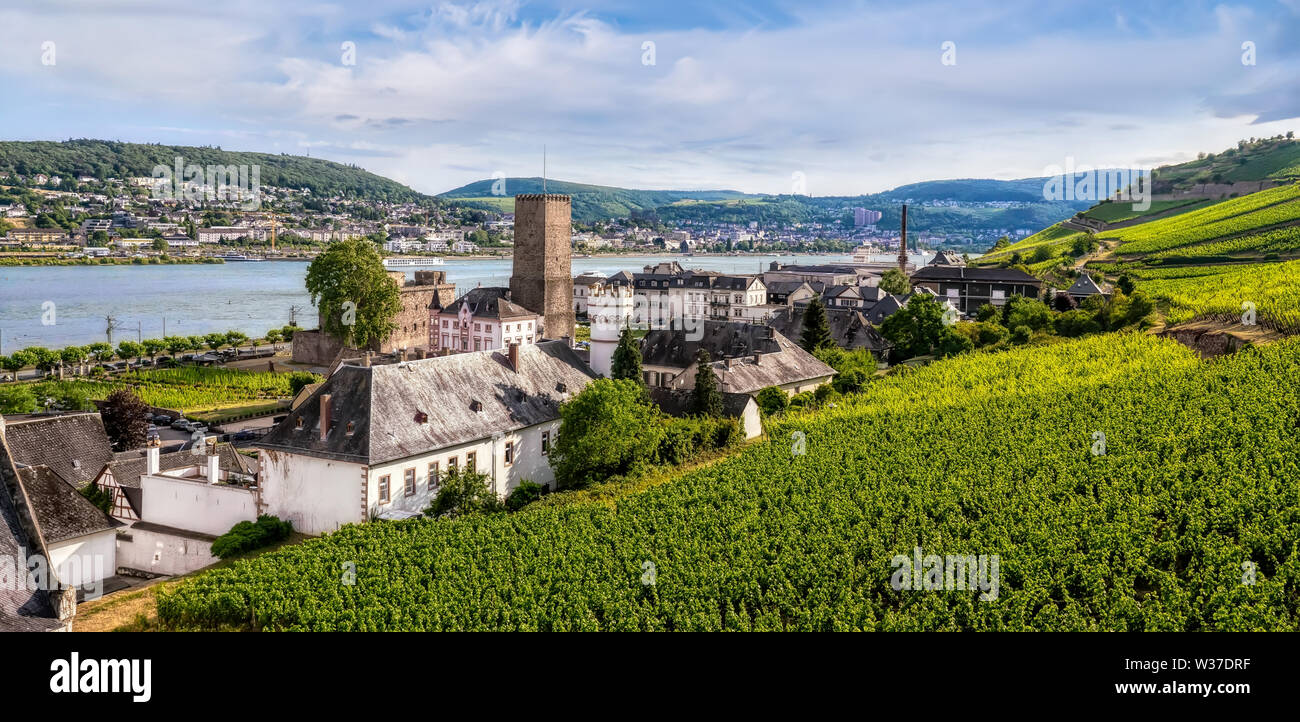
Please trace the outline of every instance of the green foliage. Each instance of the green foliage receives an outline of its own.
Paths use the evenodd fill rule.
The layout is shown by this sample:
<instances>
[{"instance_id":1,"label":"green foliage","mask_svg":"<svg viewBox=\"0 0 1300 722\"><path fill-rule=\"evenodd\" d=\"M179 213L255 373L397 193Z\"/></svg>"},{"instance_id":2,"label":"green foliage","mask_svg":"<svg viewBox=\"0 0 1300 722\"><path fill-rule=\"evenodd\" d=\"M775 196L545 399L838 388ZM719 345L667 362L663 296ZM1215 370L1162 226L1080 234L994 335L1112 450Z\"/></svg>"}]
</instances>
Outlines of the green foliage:
<instances>
[{"instance_id":1,"label":"green foliage","mask_svg":"<svg viewBox=\"0 0 1300 722\"><path fill-rule=\"evenodd\" d=\"M214 556L224 559L268 546L288 539L293 530L292 523L271 515L259 515L256 522L242 521L237 523L227 533L220 536L212 542L211 551Z\"/></svg>"},{"instance_id":2,"label":"green foliage","mask_svg":"<svg viewBox=\"0 0 1300 722\"><path fill-rule=\"evenodd\" d=\"M1300 506L1293 481L1300 473L1300 447L1290 441L1300 409L1300 343L1294 340L1205 363L1176 343L1138 334L1112 334L995 354L969 354L881 380L832 409L790 417L762 441L728 458L609 503L544 506L521 515L476 517L452 524L421 520L356 526L170 585L158 594L158 618L167 627L284 630L874 630L1205 631L1294 630L1300 625L1294 520ZM978 590L933 592L893 591L891 558L920 546L926 554L998 554L1001 581L997 601L980 601ZM654 593L648 595L640 579L647 559L658 567ZM338 585L339 569L350 560L358 572L355 586ZM1106 455L1090 453L1095 430L1107 435ZM791 454L791 434L806 434L806 455ZM1241 584L1243 561L1258 568L1256 584Z\"/></svg>"},{"instance_id":3,"label":"green foliage","mask_svg":"<svg viewBox=\"0 0 1300 722\"><path fill-rule=\"evenodd\" d=\"M760 390L756 395L756 402L763 414L769 416L777 414L785 410L789 405L789 395L783 390L775 386L769 386Z\"/></svg>"},{"instance_id":4,"label":"green foliage","mask_svg":"<svg viewBox=\"0 0 1300 722\"><path fill-rule=\"evenodd\" d=\"M35 410L37 401L30 384L8 384L0 387L0 414L15 414L30 413Z\"/></svg>"},{"instance_id":5,"label":"green foliage","mask_svg":"<svg viewBox=\"0 0 1300 722\"><path fill-rule=\"evenodd\" d=\"M1013 295L1008 301L1004 310L1005 325L1010 328L1026 326L1035 331L1050 328L1053 320L1053 312L1041 301Z\"/></svg>"},{"instance_id":6,"label":"green foliage","mask_svg":"<svg viewBox=\"0 0 1300 722\"><path fill-rule=\"evenodd\" d=\"M879 283L879 288L890 294L901 296L905 296L911 293L911 286L909 278L901 271L896 268L890 268L882 274Z\"/></svg>"},{"instance_id":7,"label":"green foliage","mask_svg":"<svg viewBox=\"0 0 1300 722\"><path fill-rule=\"evenodd\" d=\"M92 480L89 485L79 490L79 493L96 507L105 513L111 515L112 511L113 497L111 493L101 488L98 484L97 480Z\"/></svg>"},{"instance_id":8,"label":"green foliage","mask_svg":"<svg viewBox=\"0 0 1300 722\"><path fill-rule=\"evenodd\" d=\"M990 303L985 303L978 308L976 317L979 322L986 322L999 320L1001 316L1001 312L998 307Z\"/></svg>"},{"instance_id":9,"label":"green foliage","mask_svg":"<svg viewBox=\"0 0 1300 722\"><path fill-rule=\"evenodd\" d=\"M541 485L529 480L523 480L508 495L505 502L505 508L513 512L519 510L542 497L544 489Z\"/></svg>"},{"instance_id":10,"label":"green foliage","mask_svg":"<svg viewBox=\"0 0 1300 722\"><path fill-rule=\"evenodd\" d=\"M1011 332L1010 339L1011 343L1018 345L1023 345L1029 342L1033 334L1033 329L1027 326L1022 325L1014 327Z\"/></svg>"},{"instance_id":11,"label":"green foliage","mask_svg":"<svg viewBox=\"0 0 1300 722\"><path fill-rule=\"evenodd\" d=\"M393 320L401 310L400 290L396 282L388 276L375 245L367 240L355 239L333 243L309 265L306 276L306 287L314 304L320 309L324 331L354 347L366 347L384 340L396 327Z\"/></svg>"},{"instance_id":12,"label":"green foliage","mask_svg":"<svg viewBox=\"0 0 1300 722\"><path fill-rule=\"evenodd\" d=\"M713 370L710 357L707 351L700 349L697 354L696 361L696 374L694 386L691 398L690 413L701 416L718 417L722 416L722 398L717 377Z\"/></svg>"},{"instance_id":13,"label":"green foliage","mask_svg":"<svg viewBox=\"0 0 1300 722\"><path fill-rule=\"evenodd\" d=\"M811 353L819 349L836 346L830 332L825 310L820 298L815 296L811 299L804 313L800 344L805 350Z\"/></svg>"},{"instance_id":14,"label":"green foliage","mask_svg":"<svg viewBox=\"0 0 1300 722\"><path fill-rule=\"evenodd\" d=\"M626 474L647 464L653 459L663 432L659 410L648 401L642 384L629 380L597 379L561 407L561 426L551 453L550 459L560 488L580 487L616 475Z\"/></svg>"},{"instance_id":15,"label":"green foliage","mask_svg":"<svg viewBox=\"0 0 1300 722\"><path fill-rule=\"evenodd\" d=\"M138 448L145 443L149 423L144 417L149 411L148 405L130 390L122 389L111 393L106 397L101 408L101 417L105 431L115 451L124 451Z\"/></svg>"},{"instance_id":16,"label":"green foliage","mask_svg":"<svg viewBox=\"0 0 1300 722\"><path fill-rule=\"evenodd\" d=\"M321 377L307 372L295 371L290 374L288 379L289 387L289 396L296 397L303 387L322 381Z\"/></svg>"},{"instance_id":17,"label":"green foliage","mask_svg":"<svg viewBox=\"0 0 1300 722\"><path fill-rule=\"evenodd\" d=\"M943 322L943 307L935 298L927 295L916 295L910 298L906 306L887 317L881 326L881 334L894 345L894 353L898 359L903 360L931 353L946 337L948 330Z\"/></svg>"},{"instance_id":18,"label":"green foliage","mask_svg":"<svg viewBox=\"0 0 1300 722\"><path fill-rule=\"evenodd\" d=\"M1066 337L1076 337L1100 331L1100 325L1096 320L1096 314L1082 309L1076 309L1060 313L1053 322L1057 334Z\"/></svg>"},{"instance_id":19,"label":"green foliage","mask_svg":"<svg viewBox=\"0 0 1300 722\"><path fill-rule=\"evenodd\" d=\"M426 516L441 518L456 518L478 514L497 513L506 508L495 493L490 490L488 474L481 472L472 472L462 468L452 467L445 472L440 480L438 494L425 512Z\"/></svg>"},{"instance_id":20,"label":"green foliage","mask_svg":"<svg viewBox=\"0 0 1300 722\"><path fill-rule=\"evenodd\" d=\"M611 359L611 370L612 378L616 379L633 380L639 383L644 383L641 352L639 344L633 336L630 328L625 327L620 333L620 338Z\"/></svg>"}]
</instances>

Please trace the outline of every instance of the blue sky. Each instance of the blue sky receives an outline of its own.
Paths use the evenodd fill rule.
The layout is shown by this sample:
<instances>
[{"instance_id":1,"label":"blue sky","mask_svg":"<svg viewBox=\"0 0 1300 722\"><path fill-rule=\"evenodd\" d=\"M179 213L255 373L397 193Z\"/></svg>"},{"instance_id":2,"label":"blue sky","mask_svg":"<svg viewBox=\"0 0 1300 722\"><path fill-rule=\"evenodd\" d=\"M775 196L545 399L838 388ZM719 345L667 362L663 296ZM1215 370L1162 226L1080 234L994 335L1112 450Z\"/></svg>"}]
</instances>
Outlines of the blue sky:
<instances>
[{"instance_id":1,"label":"blue sky","mask_svg":"<svg viewBox=\"0 0 1300 722\"><path fill-rule=\"evenodd\" d=\"M729 188L753 192L791 192L796 173L813 195L865 193L930 178L1039 176L1050 165L1149 166L1222 149L1245 137L1271 135L1300 127L1300 0L1241 3L1175 2L925 2L432 2L373 1L325 3L230 0L214 3L141 0L47 0L0 8L0 137L25 140L88 137L306 154L359 165L431 193L493 175L539 176L543 144L552 178L643 188ZM54 42L54 64L42 64L42 42ZM1247 41L1254 44L1255 64L1241 62ZM355 44L355 64L345 62L343 43ZM944 63L945 42L955 44L955 63Z\"/></svg>"}]
</instances>

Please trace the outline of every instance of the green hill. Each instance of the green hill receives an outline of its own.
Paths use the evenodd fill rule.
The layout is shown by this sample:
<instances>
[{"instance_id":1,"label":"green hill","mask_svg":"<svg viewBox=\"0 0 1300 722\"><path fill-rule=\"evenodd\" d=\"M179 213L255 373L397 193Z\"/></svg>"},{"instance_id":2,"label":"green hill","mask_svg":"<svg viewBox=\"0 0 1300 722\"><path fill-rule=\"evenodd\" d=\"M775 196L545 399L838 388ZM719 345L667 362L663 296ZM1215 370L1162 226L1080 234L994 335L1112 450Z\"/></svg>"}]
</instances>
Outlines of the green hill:
<instances>
[{"instance_id":1,"label":"green hill","mask_svg":"<svg viewBox=\"0 0 1300 722\"><path fill-rule=\"evenodd\" d=\"M1186 189L1198 184L1226 184L1242 182L1292 182L1300 178L1300 141L1284 136L1276 136L1272 138L1243 140L1237 146L1218 153L1205 154L1196 160L1157 168L1153 171L1155 192L1160 193Z\"/></svg>"},{"instance_id":2,"label":"green hill","mask_svg":"<svg viewBox=\"0 0 1300 722\"><path fill-rule=\"evenodd\" d=\"M417 201L428 197L404 185L354 166L321 159L294 155L228 151L215 147L200 147L129 143L84 139L59 142L37 141L0 141L0 170L26 175L40 173L72 178L84 175L100 179L151 176L156 165L174 166L176 157L182 157L186 164L209 165L258 165L262 185L310 189L314 195L352 197L361 199L394 202Z\"/></svg>"},{"instance_id":3,"label":"green hill","mask_svg":"<svg viewBox=\"0 0 1300 722\"><path fill-rule=\"evenodd\" d=\"M698 201L720 201L759 197L735 191L723 190L681 191L669 190L638 190L607 186L594 185L547 179L545 183L545 192L571 195L574 220L584 222L629 216L687 200ZM474 182L443 193L439 197L456 201L464 205L478 206L493 210L513 211L513 196L520 194L543 193L543 178L504 178L504 193L493 193L494 187L500 180L489 179Z\"/></svg>"}]
</instances>

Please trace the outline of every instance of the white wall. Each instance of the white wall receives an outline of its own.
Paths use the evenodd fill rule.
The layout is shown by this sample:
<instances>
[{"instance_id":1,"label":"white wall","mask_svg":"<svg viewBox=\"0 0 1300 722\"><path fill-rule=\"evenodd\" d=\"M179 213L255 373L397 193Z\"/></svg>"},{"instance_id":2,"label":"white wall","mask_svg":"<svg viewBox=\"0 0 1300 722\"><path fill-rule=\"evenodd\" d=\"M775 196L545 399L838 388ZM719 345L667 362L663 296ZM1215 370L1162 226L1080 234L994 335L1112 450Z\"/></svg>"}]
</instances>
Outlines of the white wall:
<instances>
[{"instance_id":1,"label":"white wall","mask_svg":"<svg viewBox=\"0 0 1300 722\"><path fill-rule=\"evenodd\" d=\"M185 479L147 474L141 477L142 521L214 535L225 534L239 521L255 521L257 517L256 494L243 487L208 484L204 479Z\"/></svg>"},{"instance_id":2,"label":"white wall","mask_svg":"<svg viewBox=\"0 0 1300 722\"><path fill-rule=\"evenodd\" d=\"M125 531L125 536L117 541L117 563L119 567L162 575L177 575L186 574L219 561L211 552L211 541L203 540L131 527Z\"/></svg>"},{"instance_id":3,"label":"white wall","mask_svg":"<svg viewBox=\"0 0 1300 722\"><path fill-rule=\"evenodd\" d=\"M51 566L58 570L57 578L66 585L80 586L97 582L116 573L117 566L116 555L115 530L111 529L47 545Z\"/></svg>"},{"instance_id":4,"label":"white wall","mask_svg":"<svg viewBox=\"0 0 1300 722\"><path fill-rule=\"evenodd\" d=\"M292 522L295 530L307 534L321 534L335 531L344 523L358 523L366 520L362 513L362 491L367 469L363 465L271 450L261 449L259 453L260 464L259 485L264 512Z\"/></svg>"},{"instance_id":5,"label":"white wall","mask_svg":"<svg viewBox=\"0 0 1300 722\"><path fill-rule=\"evenodd\" d=\"M439 450L435 452L371 468L368 475L367 503L370 517L392 510L423 512L436 496L436 491L431 491L428 482L428 464L437 460L440 473L446 474L450 457L456 457L460 469L465 470L467 453L476 453L476 470L489 475L489 487L503 499L525 479L542 485L553 484L554 476L548 458L541 451L542 433L549 430L552 446L561 422L556 420L501 435L499 439L484 439ZM405 470L415 468L416 492L408 497L405 493ZM380 502L379 480L384 474L390 477L389 502ZM514 463L507 467L505 463L505 446L508 441L514 444Z\"/></svg>"}]
</instances>

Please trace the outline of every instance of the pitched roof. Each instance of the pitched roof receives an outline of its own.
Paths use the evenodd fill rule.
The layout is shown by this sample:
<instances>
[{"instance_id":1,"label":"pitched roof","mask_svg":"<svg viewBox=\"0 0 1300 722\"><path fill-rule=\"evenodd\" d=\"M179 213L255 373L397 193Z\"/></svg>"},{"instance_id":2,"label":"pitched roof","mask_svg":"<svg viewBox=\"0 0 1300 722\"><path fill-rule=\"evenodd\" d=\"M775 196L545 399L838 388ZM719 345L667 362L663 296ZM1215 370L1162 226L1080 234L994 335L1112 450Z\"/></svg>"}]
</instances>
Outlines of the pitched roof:
<instances>
[{"instance_id":1,"label":"pitched roof","mask_svg":"<svg viewBox=\"0 0 1300 722\"><path fill-rule=\"evenodd\" d=\"M666 414L677 417L683 417L688 415L693 394L691 390L679 389L664 387L650 387L649 392L652 401ZM743 393L721 392L724 415L734 418L742 416L747 405L753 402L753 397L749 394Z\"/></svg>"},{"instance_id":2,"label":"pitched roof","mask_svg":"<svg viewBox=\"0 0 1300 722\"><path fill-rule=\"evenodd\" d=\"M365 464L389 462L557 419L559 405L586 386L596 375L562 340L519 346L519 371L512 368L505 351L486 351L457 354L382 366L342 366L309 400L290 412L285 420L254 445L262 448ZM320 439L320 398L328 393L331 422L324 441Z\"/></svg>"},{"instance_id":3,"label":"pitched roof","mask_svg":"<svg viewBox=\"0 0 1300 722\"><path fill-rule=\"evenodd\" d=\"M937 253L928 265L951 266L966 266L962 256L953 251L942 251Z\"/></svg>"},{"instance_id":4,"label":"pitched roof","mask_svg":"<svg viewBox=\"0 0 1300 722\"><path fill-rule=\"evenodd\" d=\"M123 488L140 488L140 477L145 474L147 467L147 459L144 452L128 452L129 455L121 455L108 465L115 482ZM227 472L252 476L258 473L254 461L239 453L235 447L228 443L222 443L217 445L220 468ZM199 464L206 464L203 454L196 455L187 450L159 454L159 470L164 471Z\"/></svg>"},{"instance_id":5,"label":"pitched roof","mask_svg":"<svg viewBox=\"0 0 1300 722\"><path fill-rule=\"evenodd\" d=\"M687 388L693 386L696 371L695 354L701 348L709 351L722 392L752 394L767 386L779 386L833 376L834 370L768 326L729 322L703 321L703 333L678 329L653 331L642 340L643 364L683 369L671 382L674 388Z\"/></svg>"},{"instance_id":6,"label":"pitched roof","mask_svg":"<svg viewBox=\"0 0 1300 722\"><path fill-rule=\"evenodd\" d=\"M0 632L17 631L47 631L61 626L54 613L45 592L29 590L23 585L0 584ZM36 553L19 523L15 506L7 490L0 484L0 559L24 560ZM17 473L7 459L0 453L0 463L9 467L9 473Z\"/></svg>"},{"instance_id":7,"label":"pitched roof","mask_svg":"<svg viewBox=\"0 0 1300 722\"><path fill-rule=\"evenodd\" d=\"M1067 291L1067 294L1074 296L1088 296L1106 293L1096 283L1088 273L1081 273L1076 280Z\"/></svg>"},{"instance_id":8,"label":"pitched roof","mask_svg":"<svg viewBox=\"0 0 1300 722\"><path fill-rule=\"evenodd\" d=\"M83 413L70 415L10 422L7 426L6 437L15 462L29 466L45 465L51 468L58 476L79 488L88 485L114 456L99 414Z\"/></svg>"},{"instance_id":9,"label":"pitched roof","mask_svg":"<svg viewBox=\"0 0 1300 722\"><path fill-rule=\"evenodd\" d=\"M876 330L866 312L858 309L826 308L825 311L831 336L840 348L853 349L863 348L878 354L886 351L893 346ZM786 309L781 309L769 321L770 325L788 338L798 338L802 333L804 316L807 305L797 305Z\"/></svg>"},{"instance_id":10,"label":"pitched roof","mask_svg":"<svg viewBox=\"0 0 1300 722\"><path fill-rule=\"evenodd\" d=\"M929 265L918 270L911 276L911 280L960 281L1014 283L1022 284L1041 285L1041 280L1018 269L1012 268L979 268L960 266Z\"/></svg>"},{"instance_id":11,"label":"pitched roof","mask_svg":"<svg viewBox=\"0 0 1300 722\"><path fill-rule=\"evenodd\" d=\"M480 287L471 290L441 310L444 314L457 315L463 305L468 304L473 315L478 318L498 318L503 319L538 316L538 314L508 300L510 293L509 288L499 287ZM430 306L438 309L436 296Z\"/></svg>"},{"instance_id":12,"label":"pitched roof","mask_svg":"<svg viewBox=\"0 0 1300 722\"><path fill-rule=\"evenodd\" d=\"M47 543L54 543L112 529L120 524L89 501L75 488L60 477L46 465L22 467L18 470L38 525Z\"/></svg>"}]
</instances>

